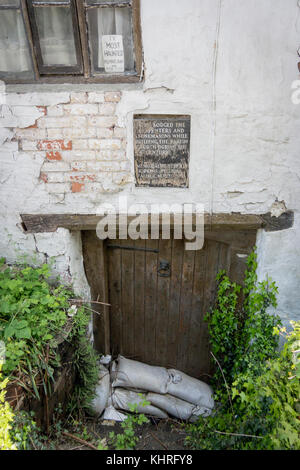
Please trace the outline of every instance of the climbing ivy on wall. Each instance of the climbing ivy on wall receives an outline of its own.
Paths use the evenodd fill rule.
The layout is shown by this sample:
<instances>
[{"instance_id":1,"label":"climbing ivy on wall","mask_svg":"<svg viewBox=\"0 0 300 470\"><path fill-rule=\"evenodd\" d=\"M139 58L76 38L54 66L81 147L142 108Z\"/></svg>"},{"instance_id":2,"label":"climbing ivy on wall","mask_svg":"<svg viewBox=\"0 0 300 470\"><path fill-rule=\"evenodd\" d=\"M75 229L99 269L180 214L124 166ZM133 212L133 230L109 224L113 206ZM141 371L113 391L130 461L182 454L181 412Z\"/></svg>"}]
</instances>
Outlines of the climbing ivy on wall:
<instances>
[{"instance_id":1,"label":"climbing ivy on wall","mask_svg":"<svg viewBox=\"0 0 300 470\"><path fill-rule=\"evenodd\" d=\"M230 281L224 270L217 275L218 291L215 307L206 315L210 335L211 351L216 363L216 371L213 378L216 402L216 409L213 415L206 419L200 418L197 424L188 425L187 445L197 449L300 449L299 435L300 431L299 410L300 386L299 356L300 334L300 323L292 323L293 331L288 334L282 329L279 316L268 311L270 307L276 308L277 287L271 278L258 283L256 273L257 263L255 251L248 257L244 285L240 286ZM286 334L286 343L280 352L278 348L280 334ZM241 304L239 296L242 292L244 299Z\"/></svg>"}]
</instances>

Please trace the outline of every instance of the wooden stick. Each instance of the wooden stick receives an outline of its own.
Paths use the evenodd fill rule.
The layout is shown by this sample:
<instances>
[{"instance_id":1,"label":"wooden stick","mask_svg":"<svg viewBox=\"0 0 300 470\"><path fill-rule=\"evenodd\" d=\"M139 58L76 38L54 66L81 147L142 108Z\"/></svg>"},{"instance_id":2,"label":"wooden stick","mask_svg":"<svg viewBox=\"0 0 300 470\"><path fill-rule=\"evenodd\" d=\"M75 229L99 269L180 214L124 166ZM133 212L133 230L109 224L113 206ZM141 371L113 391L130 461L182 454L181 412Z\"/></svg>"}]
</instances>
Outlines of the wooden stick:
<instances>
[{"instance_id":1,"label":"wooden stick","mask_svg":"<svg viewBox=\"0 0 300 470\"><path fill-rule=\"evenodd\" d=\"M212 352L211 353L211 354L217 363L221 371L226 387L230 403L233 415L234 413L233 407L231 399L228 385L226 380L222 369L219 363L219 362Z\"/></svg>"},{"instance_id":2,"label":"wooden stick","mask_svg":"<svg viewBox=\"0 0 300 470\"><path fill-rule=\"evenodd\" d=\"M29 433L28 436L35 451L36 449L37 451L37 448L31 436L30 435Z\"/></svg>"},{"instance_id":3,"label":"wooden stick","mask_svg":"<svg viewBox=\"0 0 300 470\"><path fill-rule=\"evenodd\" d=\"M265 438L263 436L259 436L244 434L235 433L223 432L215 430L213 431L216 433L227 435L238 436L245 437L249 437L254 438L261 439Z\"/></svg>"},{"instance_id":4,"label":"wooden stick","mask_svg":"<svg viewBox=\"0 0 300 470\"><path fill-rule=\"evenodd\" d=\"M64 432L61 433L66 437L72 438L73 439L88 447L89 447L94 450L99 450L94 445L74 435L64 431Z\"/></svg>"},{"instance_id":5,"label":"wooden stick","mask_svg":"<svg viewBox=\"0 0 300 470\"><path fill-rule=\"evenodd\" d=\"M67 299L70 301L86 303L93 303L102 305L107 306L111 306L111 304L98 301L85 300L75 299Z\"/></svg>"},{"instance_id":6,"label":"wooden stick","mask_svg":"<svg viewBox=\"0 0 300 470\"><path fill-rule=\"evenodd\" d=\"M49 435L50 425L49 411L48 392L47 388L48 384L48 375L46 367L45 369L45 381L46 393L44 394L45 402L45 410L46 430L46 434ZM46 352L46 356L45 360L48 365L49 355L49 344L47 344Z\"/></svg>"},{"instance_id":7,"label":"wooden stick","mask_svg":"<svg viewBox=\"0 0 300 470\"><path fill-rule=\"evenodd\" d=\"M96 315L102 316L103 314L99 312L98 312L95 310L88 307L84 305L83 304L83 308L88 310L92 312L98 314Z\"/></svg>"},{"instance_id":8,"label":"wooden stick","mask_svg":"<svg viewBox=\"0 0 300 470\"><path fill-rule=\"evenodd\" d=\"M150 431L151 436L163 447L167 450L168 450L167 446L162 442L151 432Z\"/></svg>"}]
</instances>

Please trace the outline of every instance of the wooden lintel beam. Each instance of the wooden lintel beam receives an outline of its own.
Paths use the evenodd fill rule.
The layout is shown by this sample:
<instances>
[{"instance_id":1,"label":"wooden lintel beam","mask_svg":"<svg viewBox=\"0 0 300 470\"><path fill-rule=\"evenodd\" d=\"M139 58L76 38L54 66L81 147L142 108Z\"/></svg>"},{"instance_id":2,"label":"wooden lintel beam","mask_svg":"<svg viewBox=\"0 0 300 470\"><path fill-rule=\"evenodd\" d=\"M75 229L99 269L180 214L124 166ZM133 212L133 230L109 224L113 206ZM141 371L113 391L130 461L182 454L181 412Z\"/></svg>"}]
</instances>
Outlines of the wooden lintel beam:
<instances>
[{"instance_id":1,"label":"wooden lintel beam","mask_svg":"<svg viewBox=\"0 0 300 470\"><path fill-rule=\"evenodd\" d=\"M288 211L277 217L273 216L269 213L263 214L220 213L211 215L205 213L205 231L212 231L253 230L263 228L267 231L274 231L286 229L292 227L294 219L294 215L293 211ZM22 224L24 231L28 233L53 232L60 227L72 230L95 230L97 224L103 216L90 214L21 214ZM128 216L128 223L136 217ZM171 224L173 219L171 214Z\"/></svg>"}]
</instances>

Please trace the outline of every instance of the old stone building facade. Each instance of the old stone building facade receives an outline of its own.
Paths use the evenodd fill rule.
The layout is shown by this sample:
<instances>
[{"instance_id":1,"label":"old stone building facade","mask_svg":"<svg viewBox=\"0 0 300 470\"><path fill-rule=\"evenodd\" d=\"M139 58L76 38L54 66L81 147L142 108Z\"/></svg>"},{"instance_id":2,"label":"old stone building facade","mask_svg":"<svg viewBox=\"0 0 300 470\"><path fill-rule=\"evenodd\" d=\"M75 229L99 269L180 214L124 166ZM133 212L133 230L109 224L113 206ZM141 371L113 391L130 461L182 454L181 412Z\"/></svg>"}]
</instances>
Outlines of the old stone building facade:
<instances>
[{"instance_id":1,"label":"old stone building facade","mask_svg":"<svg viewBox=\"0 0 300 470\"><path fill-rule=\"evenodd\" d=\"M1 82L0 121L0 177L1 223L0 254L12 262L24 256L42 262L53 257L53 269L66 280L73 282L78 292L88 297L89 290L83 267L80 231L60 227L55 232L27 233L20 214L96 214L100 203L117 201L119 193L127 195L131 204L202 202L208 214L270 214L276 218L290 210L295 215L292 226L275 232L258 228L256 242L258 249L259 277L271 276L279 286L278 310L284 321L300 318L300 167L299 160L300 138L298 129L300 104L291 98L297 87L292 85L299 79L297 50L300 44L300 10L297 0L186 0L141 0L140 13L143 65L136 82L130 83L71 83L67 78L61 83L15 83ZM177 115L191 115L189 188L155 188L135 187L133 120L134 114Z\"/></svg>"}]
</instances>

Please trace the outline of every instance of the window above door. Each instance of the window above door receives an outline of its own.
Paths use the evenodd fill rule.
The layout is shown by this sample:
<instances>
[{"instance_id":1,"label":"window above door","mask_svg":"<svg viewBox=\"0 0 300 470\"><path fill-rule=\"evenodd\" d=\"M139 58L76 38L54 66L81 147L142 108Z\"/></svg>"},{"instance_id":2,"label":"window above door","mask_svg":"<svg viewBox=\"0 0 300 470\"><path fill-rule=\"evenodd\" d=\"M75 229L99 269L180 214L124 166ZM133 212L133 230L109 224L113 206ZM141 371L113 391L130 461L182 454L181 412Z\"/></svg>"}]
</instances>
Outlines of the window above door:
<instances>
[{"instance_id":1,"label":"window above door","mask_svg":"<svg viewBox=\"0 0 300 470\"><path fill-rule=\"evenodd\" d=\"M135 82L140 80L142 67L142 56L139 7L139 0L0 0L0 78L7 83L108 83Z\"/></svg>"}]
</instances>

